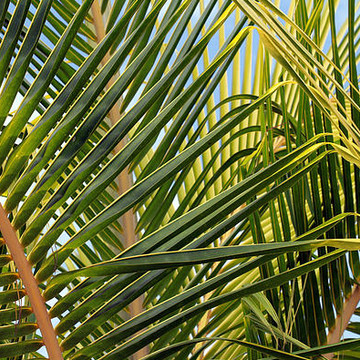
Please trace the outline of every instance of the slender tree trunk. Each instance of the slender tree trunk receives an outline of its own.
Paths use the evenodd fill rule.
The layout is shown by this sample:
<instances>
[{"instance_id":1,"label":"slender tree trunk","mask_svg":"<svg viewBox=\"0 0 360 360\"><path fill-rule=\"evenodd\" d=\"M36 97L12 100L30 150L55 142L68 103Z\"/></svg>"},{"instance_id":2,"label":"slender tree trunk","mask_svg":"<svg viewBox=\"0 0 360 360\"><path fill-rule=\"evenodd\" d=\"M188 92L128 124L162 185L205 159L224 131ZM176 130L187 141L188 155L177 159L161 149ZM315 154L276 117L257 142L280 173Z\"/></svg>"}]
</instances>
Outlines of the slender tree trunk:
<instances>
[{"instance_id":1,"label":"slender tree trunk","mask_svg":"<svg viewBox=\"0 0 360 360\"><path fill-rule=\"evenodd\" d=\"M135 231L136 223L135 214L130 210L122 216L121 222L123 230L124 247L127 248L133 245L138 240ZM105 28L98 0L94 0L92 7L93 23L98 44L105 36ZM128 172L128 168L125 168L117 177L118 191L119 196L132 187L132 179ZM134 317L143 312L143 297L141 296L133 301L129 306L130 317ZM121 117L120 110L121 100L119 100L109 112L108 117L112 125L116 124ZM146 347L137 352L132 357L133 360L137 360L147 355L148 353L148 348ZM127 141L123 139L120 143L116 145L114 153L117 154L124 146ZM110 58L109 54L106 54L102 61L103 66ZM114 76L107 85L108 89L115 81L117 76Z\"/></svg>"}]
</instances>

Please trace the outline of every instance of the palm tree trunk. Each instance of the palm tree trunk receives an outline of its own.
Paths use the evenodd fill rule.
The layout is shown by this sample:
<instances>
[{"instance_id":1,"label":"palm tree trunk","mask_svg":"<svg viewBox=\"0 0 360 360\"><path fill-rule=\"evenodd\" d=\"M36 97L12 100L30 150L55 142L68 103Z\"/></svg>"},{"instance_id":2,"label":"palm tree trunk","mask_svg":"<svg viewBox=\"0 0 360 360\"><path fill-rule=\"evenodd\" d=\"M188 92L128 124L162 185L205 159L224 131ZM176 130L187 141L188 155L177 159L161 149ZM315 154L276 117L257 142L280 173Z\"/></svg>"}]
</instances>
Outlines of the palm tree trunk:
<instances>
[{"instance_id":1,"label":"palm tree trunk","mask_svg":"<svg viewBox=\"0 0 360 360\"><path fill-rule=\"evenodd\" d=\"M123 230L124 247L127 248L133 245L138 240L135 232L136 224L135 216L131 209L122 216L121 222ZM105 28L98 0L94 0L91 8L93 17L93 23L98 44L105 36ZM125 168L119 175L117 178L118 188L118 195L122 194L132 187L132 182L131 176L128 172L128 168ZM143 296L141 296L134 300L129 306L130 317L135 317L143 311ZM121 100L119 100L109 112L108 117L112 125L116 124L120 118L120 110ZM137 360L149 354L147 348L143 348L132 356L132 360ZM116 154L125 146L126 140L122 139L115 147L114 154ZM102 66L110 59L108 52L102 60ZM108 89L115 82L116 78L115 75L109 82L107 86Z\"/></svg>"}]
</instances>

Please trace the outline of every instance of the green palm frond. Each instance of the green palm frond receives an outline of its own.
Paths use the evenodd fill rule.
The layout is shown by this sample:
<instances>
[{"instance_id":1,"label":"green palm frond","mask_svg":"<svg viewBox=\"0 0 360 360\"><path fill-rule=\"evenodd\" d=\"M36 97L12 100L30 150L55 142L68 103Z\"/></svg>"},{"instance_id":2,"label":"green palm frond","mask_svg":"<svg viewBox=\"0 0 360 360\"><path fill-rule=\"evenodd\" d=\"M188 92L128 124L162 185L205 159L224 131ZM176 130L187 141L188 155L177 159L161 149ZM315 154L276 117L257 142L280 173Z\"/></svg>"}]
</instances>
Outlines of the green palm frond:
<instances>
[{"instance_id":1,"label":"green palm frond","mask_svg":"<svg viewBox=\"0 0 360 360\"><path fill-rule=\"evenodd\" d=\"M204 359L309 359L319 355L330 360L336 354L345 359L357 358L359 325L354 317L359 299L359 247L360 181L359 4L352 0L303 0L297 1L199 0L5 0L0 3L0 217L0 268L0 357L10 359L68 359Z\"/></svg>"}]
</instances>

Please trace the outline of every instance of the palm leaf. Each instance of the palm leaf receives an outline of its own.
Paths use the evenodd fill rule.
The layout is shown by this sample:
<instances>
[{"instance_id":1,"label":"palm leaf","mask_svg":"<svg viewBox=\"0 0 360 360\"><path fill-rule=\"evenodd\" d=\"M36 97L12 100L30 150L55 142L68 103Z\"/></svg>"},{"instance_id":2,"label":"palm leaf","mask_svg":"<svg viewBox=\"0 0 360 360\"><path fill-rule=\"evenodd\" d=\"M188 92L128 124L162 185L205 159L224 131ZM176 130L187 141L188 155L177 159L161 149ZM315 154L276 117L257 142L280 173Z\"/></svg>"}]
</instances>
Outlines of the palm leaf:
<instances>
[{"instance_id":1,"label":"palm leaf","mask_svg":"<svg viewBox=\"0 0 360 360\"><path fill-rule=\"evenodd\" d=\"M1 193L0 296L0 352L2 358L43 358L45 348L50 359L158 359L264 358L302 359L321 354L330 359L335 351L350 359L357 356L358 340L339 340L356 307L359 271L358 217L359 209L359 129L358 50L359 36L358 5L350 0L345 25L337 27L336 10L344 1L278 1L114 0L50 0L8 1L0 3L0 126ZM352 320L348 330L358 333L358 324Z\"/></svg>"}]
</instances>

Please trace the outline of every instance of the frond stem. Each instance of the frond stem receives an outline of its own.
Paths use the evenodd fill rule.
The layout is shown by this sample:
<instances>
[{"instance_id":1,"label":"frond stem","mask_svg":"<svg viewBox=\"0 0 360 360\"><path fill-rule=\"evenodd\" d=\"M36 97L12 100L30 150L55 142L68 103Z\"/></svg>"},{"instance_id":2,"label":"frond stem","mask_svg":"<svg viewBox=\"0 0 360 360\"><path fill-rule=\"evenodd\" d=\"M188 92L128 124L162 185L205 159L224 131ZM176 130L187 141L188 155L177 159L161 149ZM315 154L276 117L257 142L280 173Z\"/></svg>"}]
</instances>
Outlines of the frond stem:
<instances>
[{"instance_id":1,"label":"frond stem","mask_svg":"<svg viewBox=\"0 0 360 360\"><path fill-rule=\"evenodd\" d=\"M346 299L341 312L337 317L335 323L333 327L329 332L327 339L327 345L335 344L340 342L342 336L347 327L350 320L355 311L360 300L360 286L356 285L355 286L352 293L348 299ZM334 353L330 353L323 356L330 360L334 357Z\"/></svg>"},{"instance_id":2,"label":"frond stem","mask_svg":"<svg viewBox=\"0 0 360 360\"><path fill-rule=\"evenodd\" d=\"M29 298L31 306L36 318L40 330L42 335L44 344L47 350L48 354L50 360L62 360L63 358L54 329L51 322L44 300L40 292L37 282L33 276L32 269L24 253L24 250L18 239L17 235L8 218L6 213L1 204L0 205L0 231L9 250L13 260L18 270L19 275L25 287L25 290Z\"/></svg>"}]
</instances>

